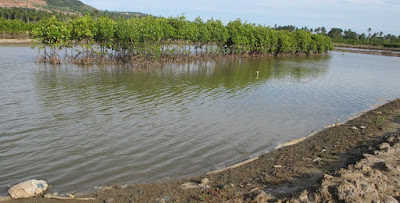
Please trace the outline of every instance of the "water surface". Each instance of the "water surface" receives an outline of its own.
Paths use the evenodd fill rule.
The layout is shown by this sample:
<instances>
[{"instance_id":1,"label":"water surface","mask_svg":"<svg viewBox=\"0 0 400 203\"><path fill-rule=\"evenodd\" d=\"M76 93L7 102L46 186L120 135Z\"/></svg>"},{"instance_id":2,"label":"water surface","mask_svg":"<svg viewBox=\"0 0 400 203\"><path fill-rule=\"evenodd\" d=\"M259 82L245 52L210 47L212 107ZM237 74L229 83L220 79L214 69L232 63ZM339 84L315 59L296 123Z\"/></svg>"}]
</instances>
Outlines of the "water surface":
<instances>
[{"instance_id":1,"label":"water surface","mask_svg":"<svg viewBox=\"0 0 400 203\"><path fill-rule=\"evenodd\" d=\"M335 52L326 57L299 57L233 60L160 65L154 68L144 68L109 66L86 66L66 65L56 66L33 63L36 52L25 46L0 46L0 191L4 193L9 185L31 178L45 179L52 185L52 189L59 192L87 191L95 186L130 183L180 177L203 173L245 158L271 150L278 144L304 136L338 120L343 122L348 118L383 102L400 97L400 58Z\"/></svg>"}]
</instances>

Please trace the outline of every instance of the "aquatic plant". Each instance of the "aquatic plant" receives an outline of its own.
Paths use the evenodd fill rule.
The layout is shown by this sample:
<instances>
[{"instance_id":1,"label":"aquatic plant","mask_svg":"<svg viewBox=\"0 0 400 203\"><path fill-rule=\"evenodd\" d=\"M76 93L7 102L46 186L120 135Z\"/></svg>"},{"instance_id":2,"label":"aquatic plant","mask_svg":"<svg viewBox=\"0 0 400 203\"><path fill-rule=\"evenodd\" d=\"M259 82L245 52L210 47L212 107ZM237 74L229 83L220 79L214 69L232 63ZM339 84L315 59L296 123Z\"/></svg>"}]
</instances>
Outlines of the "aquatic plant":
<instances>
[{"instance_id":1,"label":"aquatic plant","mask_svg":"<svg viewBox=\"0 0 400 203\"><path fill-rule=\"evenodd\" d=\"M184 16L165 18L160 18L149 16L141 18L119 19L115 21L106 16L93 19L89 14L66 22L59 20L55 17L42 20L32 29L31 34L38 43L39 50L45 49L40 54L38 61L54 63L69 62L88 64L89 63L122 62L172 60L186 58L213 57L225 56L299 54L321 54L325 53L333 48L332 43L327 35L315 34L302 30L298 30L294 32L274 30L268 27L243 22L239 19L229 22L225 27L221 21L212 19L205 22L199 18L193 21L187 20ZM59 54L61 50L65 50L63 57Z\"/></svg>"}]
</instances>

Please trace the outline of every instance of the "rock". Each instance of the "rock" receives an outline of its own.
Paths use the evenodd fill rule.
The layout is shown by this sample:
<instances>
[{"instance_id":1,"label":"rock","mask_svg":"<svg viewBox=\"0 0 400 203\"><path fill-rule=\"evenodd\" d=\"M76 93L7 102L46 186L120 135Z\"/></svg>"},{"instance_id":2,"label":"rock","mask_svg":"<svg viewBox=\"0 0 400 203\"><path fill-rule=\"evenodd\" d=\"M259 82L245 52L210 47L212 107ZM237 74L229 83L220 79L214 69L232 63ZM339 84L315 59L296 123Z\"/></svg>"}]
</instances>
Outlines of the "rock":
<instances>
[{"instance_id":1,"label":"rock","mask_svg":"<svg viewBox=\"0 0 400 203\"><path fill-rule=\"evenodd\" d=\"M103 202L107 203L110 203L115 202L115 199L111 198L112 199L108 199Z\"/></svg>"},{"instance_id":2,"label":"rock","mask_svg":"<svg viewBox=\"0 0 400 203\"><path fill-rule=\"evenodd\" d=\"M204 178L200 181L202 182L200 183L205 185L209 183L211 181L207 178Z\"/></svg>"},{"instance_id":3,"label":"rock","mask_svg":"<svg viewBox=\"0 0 400 203\"><path fill-rule=\"evenodd\" d=\"M308 199L308 191L306 190L305 190L299 195L298 199L301 201L299 202L310 202Z\"/></svg>"},{"instance_id":4,"label":"rock","mask_svg":"<svg viewBox=\"0 0 400 203\"><path fill-rule=\"evenodd\" d=\"M386 203L398 203L398 201L392 196L386 196L384 197L383 198L383 202Z\"/></svg>"},{"instance_id":5,"label":"rock","mask_svg":"<svg viewBox=\"0 0 400 203\"><path fill-rule=\"evenodd\" d=\"M276 199L272 196L270 196L263 191L261 192L255 197L254 201L257 202L266 202Z\"/></svg>"},{"instance_id":6,"label":"rock","mask_svg":"<svg viewBox=\"0 0 400 203\"><path fill-rule=\"evenodd\" d=\"M203 190L211 189L212 188L208 185L204 184L199 184L199 187Z\"/></svg>"},{"instance_id":7,"label":"rock","mask_svg":"<svg viewBox=\"0 0 400 203\"><path fill-rule=\"evenodd\" d=\"M158 203L165 203L171 201L171 198L167 196L161 198L159 198L155 201Z\"/></svg>"},{"instance_id":8,"label":"rock","mask_svg":"<svg viewBox=\"0 0 400 203\"><path fill-rule=\"evenodd\" d=\"M390 147L390 144L385 142L379 145L379 149L386 152L389 151Z\"/></svg>"},{"instance_id":9,"label":"rock","mask_svg":"<svg viewBox=\"0 0 400 203\"><path fill-rule=\"evenodd\" d=\"M248 192L250 193L254 193L253 192L259 191L259 188L257 187L252 189Z\"/></svg>"},{"instance_id":10,"label":"rock","mask_svg":"<svg viewBox=\"0 0 400 203\"><path fill-rule=\"evenodd\" d=\"M350 128L353 130L358 130L358 128L354 126Z\"/></svg>"},{"instance_id":11,"label":"rock","mask_svg":"<svg viewBox=\"0 0 400 203\"><path fill-rule=\"evenodd\" d=\"M321 152L322 153L326 152L327 150L326 149L322 149Z\"/></svg>"},{"instance_id":12,"label":"rock","mask_svg":"<svg viewBox=\"0 0 400 203\"><path fill-rule=\"evenodd\" d=\"M322 161L322 158L317 158L313 159L313 162L317 162Z\"/></svg>"},{"instance_id":13,"label":"rock","mask_svg":"<svg viewBox=\"0 0 400 203\"><path fill-rule=\"evenodd\" d=\"M360 129L366 129L366 126L360 126Z\"/></svg>"},{"instance_id":14,"label":"rock","mask_svg":"<svg viewBox=\"0 0 400 203\"><path fill-rule=\"evenodd\" d=\"M274 168L282 168L282 165L274 165Z\"/></svg>"},{"instance_id":15,"label":"rock","mask_svg":"<svg viewBox=\"0 0 400 203\"><path fill-rule=\"evenodd\" d=\"M8 194L14 199L26 198L33 197L44 194L47 190L49 187L46 181L42 180L37 180L33 179L31 180L25 181L18 184L12 187L8 190Z\"/></svg>"},{"instance_id":16,"label":"rock","mask_svg":"<svg viewBox=\"0 0 400 203\"><path fill-rule=\"evenodd\" d=\"M180 184L180 188L184 190L189 189L197 188L201 187L197 184L192 182L188 182L186 183L185 183L181 185Z\"/></svg>"}]
</instances>

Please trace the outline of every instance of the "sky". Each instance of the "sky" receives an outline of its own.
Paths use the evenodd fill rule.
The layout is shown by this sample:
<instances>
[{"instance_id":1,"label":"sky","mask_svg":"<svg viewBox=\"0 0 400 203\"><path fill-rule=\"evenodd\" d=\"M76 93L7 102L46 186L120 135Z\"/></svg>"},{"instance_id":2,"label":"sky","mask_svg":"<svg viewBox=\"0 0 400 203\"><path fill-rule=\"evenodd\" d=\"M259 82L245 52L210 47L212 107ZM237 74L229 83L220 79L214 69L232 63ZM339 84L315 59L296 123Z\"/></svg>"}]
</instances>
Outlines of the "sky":
<instances>
[{"instance_id":1,"label":"sky","mask_svg":"<svg viewBox=\"0 0 400 203\"><path fill-rule=\"evenodd\" d=\"M225 24L238 18L244 21L273 27L275 24L279 26L290 25L294 25L298 27L303 27L314 28L324 26L328 31L334 27L345 29L350 29L359 33L368 33L368 28L372 28L372 33L381 31L385 34L389 34L400 35L400 0L195 0L168 0L164 1L148 0L81 0L82 2L90 5L98 9L113 11L132 11L150 14L154 16L171 17L179 16L183 14L190 20L200 17L204 20L212 18L221 20Z\"/></svg>"}]
</instances>

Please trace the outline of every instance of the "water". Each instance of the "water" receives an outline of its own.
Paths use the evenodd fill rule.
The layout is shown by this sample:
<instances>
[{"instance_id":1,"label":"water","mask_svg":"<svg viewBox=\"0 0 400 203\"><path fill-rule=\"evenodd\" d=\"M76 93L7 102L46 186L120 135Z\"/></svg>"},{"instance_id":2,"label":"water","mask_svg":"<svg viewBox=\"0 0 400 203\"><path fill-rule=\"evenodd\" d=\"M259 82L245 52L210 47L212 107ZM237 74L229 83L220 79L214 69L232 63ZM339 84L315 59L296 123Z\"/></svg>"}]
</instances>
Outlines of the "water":
<instances>
[{"instance_id":1,"label":"water","mask_svg":"<svg viewBox=\"0 0 400 203\"><path fill-rule=\"evenodd\" d=\"M278 144L304 136L338 120L344 122L348 118L383 102L400 97L400 58L333 52L329 57L294 57L275 59L247 59L197 63L173 64L152 68L97 66L86 67L71 65L54 66L32 63L37 53L26 46L0 46L0 192L5 193L8 186L30 178L46 179L52 185L52 189L59 192L90 191L94 186L131 183L181 177L203 173L245 158L271 150ZM259 71L258 79L255 71Z\"/></svg>"}]
</instances>

